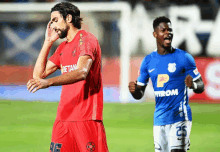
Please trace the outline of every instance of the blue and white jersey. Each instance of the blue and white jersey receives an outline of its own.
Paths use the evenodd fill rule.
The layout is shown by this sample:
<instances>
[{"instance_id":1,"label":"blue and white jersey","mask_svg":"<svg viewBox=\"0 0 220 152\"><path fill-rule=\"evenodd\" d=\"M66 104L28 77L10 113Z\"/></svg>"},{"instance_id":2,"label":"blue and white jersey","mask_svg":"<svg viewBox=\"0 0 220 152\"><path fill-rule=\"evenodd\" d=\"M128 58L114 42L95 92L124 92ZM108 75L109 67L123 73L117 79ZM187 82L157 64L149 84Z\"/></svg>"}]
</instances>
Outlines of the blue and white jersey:
<instances>
[{"instance_id":1,"label":"blue and white jersey","mask_svg":"<svg viewBox=\"0 0 220 152\"><path fill-rule=\"evenodd\" d=\"M180 49L175 49L173 53L169 53L165 55L161 55L157 53L157 51L153 52L145 57L141 65L140 70L140 74L137 80L137 84L143 86L148 84L149 78L151 78L154 90L156 104L155 108L154 117L154 125L163 125L172 124L176 122L187 120L192 120L191 109L189 105L188 95L188 91L184 81L188 74L192 76L193 80L199 79L200 75L197 69L194 58L188 53Z\"/></svg>"}]
</instances>

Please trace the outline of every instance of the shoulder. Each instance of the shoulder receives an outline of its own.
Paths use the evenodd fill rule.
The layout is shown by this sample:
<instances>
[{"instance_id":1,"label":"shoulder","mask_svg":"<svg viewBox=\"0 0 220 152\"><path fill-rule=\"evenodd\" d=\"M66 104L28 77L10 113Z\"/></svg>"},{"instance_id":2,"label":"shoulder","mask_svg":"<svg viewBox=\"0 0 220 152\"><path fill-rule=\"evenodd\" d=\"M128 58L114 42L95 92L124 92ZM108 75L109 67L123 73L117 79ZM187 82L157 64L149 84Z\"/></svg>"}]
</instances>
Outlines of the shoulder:
<instances>
[{"instance_id":1,"label":"shoulder","mask_svg":"<svg viewBox=\"0 0 220 152\"><path fill-rule=\"evenodd\" d=\"M175 53L179 54L188 55L189 54L190 55L187 51L177 48L173 48L175 49Z\"/></svg>"},{"instance_id":2,"label":"shoulder","mask_svg":"<svg viewBox=\"0 0 220 152\"><path fill-rule=\"evenodd\" d=\"M178 54L185 55L186 52L187 54L187 52L183 50L178 48L173 48L175 49L175 53Z\"/></svg>"},{"instance_id":3,"label":"shoulder","mask_svg":"<svg viewBox=\"0 0 220 152\"><path fill-rule=\"evenodd\" d=\"M90 32L85 30L81 30L80 33L80 37L83 37L81 38L86 39L92 41L97 41L97 39L95 35Z\"/></svg>"},{"instance_id":4,"label":"shoulder","mask_svg":"<svg viewBox=\"0 0 220 152\"><path fill-rule=\"evenodd\" d=\"M194 62L194 59L192 55L185 51L177 48L174 48L177 50L175 50L177 54L179 59L181 60L182 59L185 61L190 62Z\"/></svg>"},{"instance_id":5,"label":"shoulder","mask_svg":"<svg viewBox=\"0 0 220 152\"><path fill-rule=\"evenodd\" d=\"M145 56L142 62L142 66L144 64L145 65L149 63L152 59L152 57L153 59L155 55L156 57L156 52L155 51Z\"/></svg>"},{"instance_id":6,"label":"shoulder","mask_svg":"<svg viewBox=\"0 0 220 152\"><path fill-rule=\"evenodd\" d=\"M182 57L183 56L189 58L187 57L192 57L192 55L185 51L181 49L177 48L175 48L175 52L177 55Z\"/></svg>"},{"instance_id":7,"label":"shoulder","mask_svg":"<svg viewBox=\"0 0 220 152\"><path fill-rule=\"evenodd\" d=\"M156 57L157 52L155 51L157 50L154 51L147 55L145 57L143 60L143 61L148 63L149 62L155 57Z\"/></svg>"}]
</instances>

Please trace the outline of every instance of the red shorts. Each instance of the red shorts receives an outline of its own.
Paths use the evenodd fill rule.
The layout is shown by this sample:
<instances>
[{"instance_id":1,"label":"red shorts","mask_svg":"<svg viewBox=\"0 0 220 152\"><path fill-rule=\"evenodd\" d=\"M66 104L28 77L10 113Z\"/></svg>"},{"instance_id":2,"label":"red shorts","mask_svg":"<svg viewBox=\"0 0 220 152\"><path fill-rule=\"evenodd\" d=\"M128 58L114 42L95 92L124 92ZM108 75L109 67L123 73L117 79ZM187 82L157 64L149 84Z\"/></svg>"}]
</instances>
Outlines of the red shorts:
<instances>
[{"instance_id":1,"label":"red shorts","mask_svg":"<svg viewBox=\"0 0 220 152\"><path fill-rule=\"evenodd\" d=\"M50 152L108 152L108 149L106 140L106 136L104 126L102 121L96 121L90 120L92 121L82 121L72 122L58 121L56 120L53 125L52 138L50 148Z\"/></svg>"}]
</instances>

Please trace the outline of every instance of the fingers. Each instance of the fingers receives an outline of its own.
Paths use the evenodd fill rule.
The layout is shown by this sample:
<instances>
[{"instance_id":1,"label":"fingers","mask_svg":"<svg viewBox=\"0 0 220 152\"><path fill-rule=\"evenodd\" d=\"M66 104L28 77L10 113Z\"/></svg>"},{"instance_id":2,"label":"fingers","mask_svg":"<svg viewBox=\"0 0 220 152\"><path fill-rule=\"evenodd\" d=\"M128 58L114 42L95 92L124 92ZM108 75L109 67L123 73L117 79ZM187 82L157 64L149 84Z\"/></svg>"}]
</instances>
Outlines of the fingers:
<instances>
[{"instance_id":1,"label":"fingers","mask_svg":"<svg viewBox=\"0 0 220 152\"><path fill-rule=\"evenodd\" d=\"M134 93L136 88L136 82L130 82L128 88L129 86L129 91L132 93Z\"/></svg>"},{"instance_id":2,"label":"fingers","mask_svg":"<svg viewBox=\"0 0 220 152\"><path fill-rule=\"evenodd\" d=\"M47 28L50 28L52 24L52 21L49 21L47 25Z\"/></svg>"},{"instance_id":3,"label":"fingers","mask_svg":"<svg viewBox=\"0 0 220 152\"><path fill-rule=\"evenodd\" d=\"M34 79L32 79L28 81L27 86L27 90L29 90L34 83L35 85Z\"/></svg>"},{"instance_id":4,"label":"fingers","mask_svg":"<svg viewBox=\"0 0 220 152\"><path fill-rule=\"evenodd\" d=\"M45 37L47 37L51 35L51 34L54 30L54 28L52 26L53 22L51 21L49 21L47 25L47 28L45 33Z\"/></svg>"},{"instance_id":5,"label":"fingers","mask_svg":"<svg viewBox=\"0 0 220 152\"><path fill-rule=\"evenodd\" d=\"M38 90L41 88L41 85L38 80L34 79L29 80L27 84L27 89L29 92L32 92L32 93L36 92ZM33 89L34 89L34 90ZM32 91L33 90L33 91Z\"/></svg>"},{"instance_id":6,"label":"fingers","mask_svg":"<svg viewBox=\"0 0 220 152\"><path fill-rule=\"evenodd\" d=\"M193 80L191 76L189 75L187 75L185 79L185 82L186 86L190 88L192 86Z\"/></svg>"},{"instance_id":7,"label":"fingers","mask_svg":"<svg viewBox=\"0 0 220 152\"><path fill-rule=\"evenodd\" d=\"M32 92L33 93L34 93L38 90L41 89L41 86L39 86L35 88Z\"/></svg>"}]
</instances>

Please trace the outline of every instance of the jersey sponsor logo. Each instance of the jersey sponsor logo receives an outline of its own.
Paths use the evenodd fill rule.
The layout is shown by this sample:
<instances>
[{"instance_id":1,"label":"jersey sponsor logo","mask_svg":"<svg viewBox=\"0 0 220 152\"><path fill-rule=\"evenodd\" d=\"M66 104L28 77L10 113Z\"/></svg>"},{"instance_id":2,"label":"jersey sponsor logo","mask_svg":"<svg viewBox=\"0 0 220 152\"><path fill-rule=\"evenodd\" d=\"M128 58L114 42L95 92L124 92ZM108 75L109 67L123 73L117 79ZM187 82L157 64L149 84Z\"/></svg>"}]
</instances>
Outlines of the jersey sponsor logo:
<instances>
[{"instance_id":1,"label":"jersey sponsor logo","mask_svg":"<svg viewBox=\"0 0 220 152\"><path fill-rule=\"evenodd\" d=\"M86 146L87 150L91 152L94 151L95 151L95 144L92 142L88 142Z\"/></svg>"},{"instance_id":2,"label":"jersey sponsor logo","mask_svg":"<svg viewBox=\"0 0 220 152\"><path fill-rule=\"evenodd\" d=\"M65 73L73 71L77 68L77 65L75 64L71 65L69 65L63 66L61 64L61 73Z\"/></svg>"},{"instance_id":3,"label":"jersey sponsor logo","mask_svg":"<svg viewBox=\"0 0 220 152\"><path fill-rule=\"evenodd\" d=\"M157 78L157 87L162 87L165 85L163 84L169 81L169 75L165 74L159 74Z\"/></svg>"},{"instance_id":4,"label":"jersey sponsor logo","mask_svg":"<svg viewBox=\"0 0 220 152\"><path fill-rule=\"evenodd\" d=\"M148 70L149 73L153 72L155 69L150 69L152 70Z\"/></svg>"},{"instance_id":5,"label":"jersey sponsor logo","mask_svg":"<svg viewBox=\"0 0 220 152\"><path fill-rule=\"evenodd\" d=\"M178 95L178 89L171 89L173 90L159 91L154 91L155 97L160 97L171 96Z\"/></svg>"},{"instance_id":6,"label":"jersey sponsor logo","mask_svg":"<svg viewBox=\"0 0 220 152\"><path fill-rule=\"evenodd\" d=\"M168 70L171 74L172 73L176 71L176 63L169 63L168 66Z\"/></svg>"}]
</instances>

